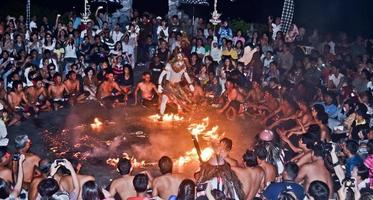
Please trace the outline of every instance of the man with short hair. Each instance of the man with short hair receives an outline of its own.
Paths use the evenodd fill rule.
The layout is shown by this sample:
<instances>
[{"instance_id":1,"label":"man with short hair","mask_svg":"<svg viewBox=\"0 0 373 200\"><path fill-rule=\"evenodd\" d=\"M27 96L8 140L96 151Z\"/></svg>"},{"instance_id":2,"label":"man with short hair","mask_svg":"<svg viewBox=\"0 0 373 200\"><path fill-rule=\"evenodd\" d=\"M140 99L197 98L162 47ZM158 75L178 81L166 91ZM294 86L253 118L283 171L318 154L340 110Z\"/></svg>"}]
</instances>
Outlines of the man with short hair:
<instances>
[{"instance_id":1,"label":"man with short hair","mask_svg":"<svg viewBox=\"0 0 373 200\"><path fill-rule=\"evenodd\" d=\"M264 170L266 177L265 183L268 184L274 181L277 175L277 171L275 166L270 163L266 161L266 158L268 153L267 149L263 146L260 146L255 149L255 153L257 156L257 161L259 166Z\"/></svg>"},{"instance_id":2,"label":"man with short hair","mask_svg":"<svg viewBox=\"0 0 373 200\"><path fill-rule=\"evenodd\" d=\"M153 195L154 197L158 196L163 199L167 199L171 196L174 195L176 196L178 192L179 185L180 185L184 178L180 175L172 173L173 164L172 159L166 156L163 156L159 161L158 163L162 176L155 178L153 182Z\"/></svg>"},{"instance_id":3,"label":"man with short hair","mask_svg":"<svg viewBox=\"0 0 373 200\"><path fill-rule=\"evenodd\" d=\"M25 155L25 160L23 164L23 168L24 174L23 183L24 187L28 188L28 187L32 181L35 175L35 173L40 173L36 170L39 165L40 157L34 154L29 151L31 147L32 143L28 136L26 135L20 135L15 138L15 146L17 153ZM13 174L17 171L14 167L13 170Z\"/></svg>"},{"instance_id":4,"label":"man with short hair","mask_svg":"<svg viewBox=\"0 0 373 200\"><path fill-rule=\"evenodd\" d=\"M142 103L143 106L147 107L151 107L155 105L157 105L157 99L155 95L157 93L157 89L154 83L151 82L151 76L150 72L144 72L143 75L143 81L139 82L136 87L134 94L135 102L135 106L138 102L138 92L141 91Z\"/></svg>"},{"instance_id":5,"label":"man with short hair","mask_svg":"<svg viewBox=\"0 0 373 200\"><path fill-rule=\"evenodd\" d=\"M62 81L62 77L59 73L55 73L53 76L53 79L54 83L48 87L48 95L52 103L55 110L57 110L61 108L65 105L66 101L65 97L65 93L69 94L69 91L66 86Z\"/></svg>"},{"instance_id":6,"label":"man with short hair","mask_svg":"<svg viewBox=\"0 0 373 200\"><path fill-rule=\"evenodd\" d=\"M308 199L311 200L328 200L330 195L330 191L328 185L323 182L319 181L312 181L308 189Z\"/></svg>"},{"instance_id":7,"label":"man with short hair","mask_svg":"<svg viewBox=\"0 0 373 200\"><path fill-rule=\"evenodd\" d=\"M149 199L146 194L147 186L148 186L149 178L144 174L136 174L133 180L133 185L135 189L137 194L136 197L130 197L126 199L128 200L147 200Z\"/></svg>"},{"instance_id":8,"label":"man with short hair","mask_svg":"<svg viewBox=\"0 0 373 200\"><path fill-rule=\"evenodd\" d=\"M128 199L129 197L136 196L136 192L134 187L133 184L134 176L131 176L130 173L132 169L132 165L130 160L126 159L120 159L117 165L117 169L121 175L122 176L118 178L114 180L113 180L110 186L110 193L113 198L117 193L119 195L121 199Z\"/></svg>"},{"instance_id":9,"label":"man with short hair","mask_svg":"<svg viewBox=\"0 0 373 200\"><path fill-rule=\"evenodd\" d=\"M351 177L351 173L354 168L354 167L358 167L359 165L363 165L363 161L362 159L357 153L359 146L359 145L356 141L352 140L347 140L342 146L342 150L345 155L347 158L345 164L345 176L347 177Z\"/></svg>"},{"instance_id":10,"label":"man with short hair","mask_svg":"<svg viewBox=\"0 0 373 200\"><path fill-rule=\"evenodd\" d=\"M304 199L305 195L304 187L294 181L297 176L299 171L299 167L294 163L290 162L285 165L284 173L283 171L282 176L282 181L278 182L274 182L272 183L264 190L263 195L266 199L277 199L280 194L286 191L288 191L292 192L296 195L297 199Z\"/></svg>"},{"instance_id":11,"label":"man with short hair","mask_svg":"<svg viewBox=\"0 0 373 200\"><path fill-rule=\"evenodd\" d=\"M231 139L227 138L224 138L220 140L219 145L219 155L223 157L226 162L232 167L237 167L239 165L237 160L236 160L229 155L229 154L232 149L232 147L233 143Z\"/></svg>"},{"instance_id":12,"label":"man with short hair","mask_svg":"<svg viewBox=\"0 0 373 200\"><path fill-rule=\"evenodd\" d=\"M14 81L12 85L12 90L8 95L8 102L12 111L13 112L17 115L23 116L24 117L28 117L31 115L30 111L30 105L23 90L23 83L20 81Z\"/></svg>"},{"instance_id":13,"label":"man with short hair","mask_svg":"<svg viewBox=\"0 0 373 200\"><path fill-rule=\"evenodd\" d=\"M97 95L97 99L104 102L102 103L108 107L115 107L115 104L120 102L118 101L124 101L126 91L123 90L114 79L114 75L112 71L108 71L105 75L105 80L99 85ZM118 92L113 95L114 90Z\"/></svg>"},{"instance_id":14,"label":"man with short hair","mask_svg":"<svg viewBox=\"0 0 373 200\"><path fill-rule=\"evenodd\" d=\"M324 153L324 149L318 145L316 145L313 149L312 153L311 154L311 162L303 165L302 167L301 165L299 172L295 181L299 183L303 183L303 185L306 191L307 191L311 182L316 181L321 181L327 184L329 188L329 191L333 191L333 181L332 181L330 173L326 167L323 159Z\"/></svg>"},{"instance_id":15,"label":"man with short hair","mask_svg":"<svg viewBox=\"0 0 373 200\"><path fill-rule=\"evenodd\" d=\"M232 169L237 175L237 176L241 182L243 187L243 190L246 196L246 199L253 199L256 195L258 193L264 189L265 185L265 171L258 165L257 158L254 152L254 151L247 150L245 154L243 156L243 160L245 163L245 168L232 168Z\"/></svg>"}]
</instances>

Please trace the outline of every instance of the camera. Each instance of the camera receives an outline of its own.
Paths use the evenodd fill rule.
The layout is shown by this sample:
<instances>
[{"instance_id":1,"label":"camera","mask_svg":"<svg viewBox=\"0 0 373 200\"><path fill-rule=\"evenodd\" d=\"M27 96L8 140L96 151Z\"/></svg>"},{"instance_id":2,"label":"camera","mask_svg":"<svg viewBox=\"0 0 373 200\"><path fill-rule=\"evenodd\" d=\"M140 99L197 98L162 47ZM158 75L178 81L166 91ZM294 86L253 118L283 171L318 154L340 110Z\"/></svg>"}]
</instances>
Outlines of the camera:
<instances>
[{"instance_id":1,"label":"camera","mask_svg":"<svg viewBox=\"0 0 373 200\"><path fill-rule=\"evenodd\" d=\"M21 154L19 153L14 153L13 156L13 161L19 161L20 157Z\"/></svg>"},{"instance_id":2,"label":"camera","mask_svg":"<svg viewBox=\"0 0 373 200\"><path fill-rule=\"evenodd\" d=\"M207 186L208 183L201 183L197 185L196 190L197 192L201 192L206 190Z\"/></svg>"},{"instance_id":3,"label":"camera","mask_svg":"<svg viewBox=\"0 0 373 200\"><path fill-rule=\"evenodd\" d=\"M348 188L354 188L355 186L355 180L351 178L346 177L343 181L345 187Z\"/></svg>"},{"instance_id":4,"label":"camera","mask_svg":"<svg viewBox=\"0 0 373 200\"><path fill-rule=\"evenodd\" d=\"M320 146L323 151L323 152L327 152L327 153L331 152L333 148L332 143L321 142L320 145Z\"/></svg>"},{"instance_id":5,"label":"camera","mask_svg":"<svg viewBox=\"0 0 373 200\"><path fill-rule=\"evenodd\" d=\"M63 159L56 159L55 161L57 165L61 165L60 164L65 162L65 160Z\"/></svg>"}]
</instances>

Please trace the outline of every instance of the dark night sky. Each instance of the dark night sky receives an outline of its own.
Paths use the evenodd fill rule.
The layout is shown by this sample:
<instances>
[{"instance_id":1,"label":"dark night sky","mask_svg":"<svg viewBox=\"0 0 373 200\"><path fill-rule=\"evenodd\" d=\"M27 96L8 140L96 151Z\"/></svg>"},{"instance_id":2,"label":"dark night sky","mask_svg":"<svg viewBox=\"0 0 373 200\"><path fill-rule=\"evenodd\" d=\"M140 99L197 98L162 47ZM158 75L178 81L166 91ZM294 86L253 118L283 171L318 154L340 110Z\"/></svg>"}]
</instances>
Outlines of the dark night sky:
<instances>
[{"instance_id":1,"label":"dark night sky","mask_svg":"<svg viewBox=\"0 0 373 200\"><path fill-rule=\"evenodd\" d=\"M295 0L296 4L295 22L310 28L316 27L322 30L346 30L353 33L361 32L366 33L373 32L373 26L371 22L373 19L373 11L372 13L373 4L373 0ZM280 15L283 1L281 0L235 0L235 3L228 0L219 0L219 6L218 10L223 13L223 18L241 18L248 21L265 22L268 15ZM55 13L70 9L74 6L81 8L85 0L31 0L35 6L32 8L46 14ZM167 0L134 0L134 8L143 11L149 11L158 15L163 15L167 13ZM24 2L27 0L0 0L0 12L2 16L4 13L15 12L19 13L24 11ZM213 0L210 0L210 7L197 7L195 12L199 15L208 17L211 12Z\"/></svg>"}]
</instances>

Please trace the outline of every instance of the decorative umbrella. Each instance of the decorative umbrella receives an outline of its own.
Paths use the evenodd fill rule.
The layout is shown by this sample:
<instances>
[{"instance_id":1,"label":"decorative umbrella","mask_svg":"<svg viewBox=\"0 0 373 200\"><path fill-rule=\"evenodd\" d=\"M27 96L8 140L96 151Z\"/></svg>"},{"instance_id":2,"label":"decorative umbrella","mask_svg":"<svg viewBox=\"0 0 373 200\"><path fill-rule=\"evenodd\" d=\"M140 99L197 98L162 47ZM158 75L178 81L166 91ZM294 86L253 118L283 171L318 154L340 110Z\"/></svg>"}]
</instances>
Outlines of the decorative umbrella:
<instances>
[{"instance_id":1,"label":"decorative umbrella","mask_svg":"<svg viewBox=\"0 0 373 200\"><path fill-rule=\"evenodd\" d=\"M122 5L120 0L92 0L91 3L92 7L96 8L100 6L105 7L108 13L113 13L117 11L119 9L123 8L123 5Z\"/></svg>"},{"instance_id":2,"label":"decorative umbrella","mask_svg":"<svg viewBox=\"0 0 373 200\"><path fill-rule=\"evenodd\" d=\"M192 16L193 14L192 23L192 33L194 34L195 12L195 6L209 6L209 4L208 0L180 0L180 3L183 4L188 5L192 5L193 7L193 11Z\"/></svg>"},{"instance_id":3,"label":"decorative umbrella","mask_svg":"<svg viewBox=\"0 0 373 200\"><path fill-rule=\"evenodd\" d=\"M284 2L281 19L282 27L281 25L282 31L285 35L289 30L292 24L293 19L295 10L295 7L294 0L285 0Z\"/></svg>"}]
</instances>

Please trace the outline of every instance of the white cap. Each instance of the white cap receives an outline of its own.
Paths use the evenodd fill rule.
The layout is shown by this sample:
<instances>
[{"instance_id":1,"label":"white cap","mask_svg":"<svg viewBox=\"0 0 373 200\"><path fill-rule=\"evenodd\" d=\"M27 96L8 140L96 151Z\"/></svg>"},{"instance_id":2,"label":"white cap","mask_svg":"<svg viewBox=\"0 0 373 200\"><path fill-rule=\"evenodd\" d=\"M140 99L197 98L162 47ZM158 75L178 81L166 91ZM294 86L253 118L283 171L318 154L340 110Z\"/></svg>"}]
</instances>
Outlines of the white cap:
<instances>
[{"instance_id":1,"label":"white cap","mask_svg":"<svg viewBox=\"0 0 373 200\"><path fill-rule=\"evenodd\" d=\"M162 17L161 16L157 16L156 19L158 20L162 20Z\"/></svg>"}]
</instances>

